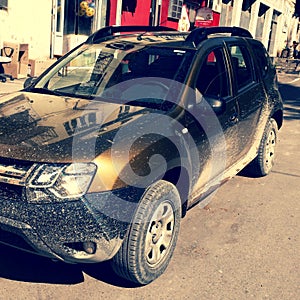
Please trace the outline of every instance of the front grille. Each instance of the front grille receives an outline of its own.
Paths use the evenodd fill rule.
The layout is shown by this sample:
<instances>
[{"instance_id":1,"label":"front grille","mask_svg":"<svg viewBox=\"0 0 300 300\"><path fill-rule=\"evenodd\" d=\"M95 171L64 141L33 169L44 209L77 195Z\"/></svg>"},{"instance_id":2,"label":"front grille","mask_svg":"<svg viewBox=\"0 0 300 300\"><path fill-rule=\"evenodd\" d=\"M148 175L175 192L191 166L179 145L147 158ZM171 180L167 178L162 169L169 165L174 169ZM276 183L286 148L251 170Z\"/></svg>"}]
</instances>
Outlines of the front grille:
<instances>
[{"instance_id":1,"label":"front grille","mask_svg":"<svg viewBox=\"0 0 300 300\"><path fill-rule=\"evenodd\" d=\"M24 162L11 159L0 158L0 182L4 183L13 184L11 185L25 186L26 182L27 179L30 174L32 169L34 166L32 163L28 162Z\"/></svg>"}]
</instances>

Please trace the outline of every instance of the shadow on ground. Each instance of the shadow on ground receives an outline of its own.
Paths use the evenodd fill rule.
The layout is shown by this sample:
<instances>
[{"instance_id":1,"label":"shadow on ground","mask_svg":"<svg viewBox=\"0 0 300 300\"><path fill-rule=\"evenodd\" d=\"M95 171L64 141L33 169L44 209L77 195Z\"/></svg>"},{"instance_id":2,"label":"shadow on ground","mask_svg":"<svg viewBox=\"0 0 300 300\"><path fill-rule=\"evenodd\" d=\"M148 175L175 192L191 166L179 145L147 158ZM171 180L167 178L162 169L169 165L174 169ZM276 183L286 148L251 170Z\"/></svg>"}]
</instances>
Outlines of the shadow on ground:
<instances>
[{"instance_id":1,"label":"shadow on ground","mask_svg":"<svg viewBox=\"0 0 300 300\"><path fill-rule=\"evenodd\" d=\"M61 262L54 262L49 259L28 253L0 244L0 277L16 281L55 284L78 284L84 281L84 273L96 279L115 286L131 288L136 286L129 282L118 277L113 271L109 262L105 262L96 264L69 264Z\"/></svg>"},{"instance_id":2,"label":"shadow on ground","mask_svg":"<svg viewBox=\"0 0 300 300\"><path fill-rule=\"evenodd\" d=\"M300 118L300 87L295 86L288 84L280 84L279 87L280 92L282 96L284 104L284 119L287 120L299 120Z\"/></svg>"}]
</instances>

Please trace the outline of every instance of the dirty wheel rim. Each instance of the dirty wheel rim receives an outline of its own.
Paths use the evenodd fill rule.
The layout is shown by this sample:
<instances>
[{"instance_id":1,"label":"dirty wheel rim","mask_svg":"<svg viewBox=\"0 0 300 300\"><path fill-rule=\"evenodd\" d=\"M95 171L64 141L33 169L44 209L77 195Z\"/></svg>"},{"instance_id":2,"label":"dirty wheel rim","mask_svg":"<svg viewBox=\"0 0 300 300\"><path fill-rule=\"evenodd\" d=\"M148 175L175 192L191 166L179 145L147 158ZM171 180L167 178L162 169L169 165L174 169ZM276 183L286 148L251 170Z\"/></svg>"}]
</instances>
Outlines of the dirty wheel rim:
<instances>
[{"instance_id":1,"label":"dirty wheel rim","mask_svg":"<svg viewBox=\"0 0 300 300\"><path fill-rule=\"evenodd\" d=\"M265 152L265 163L267 170L271 169L272 168L275 156L276 137L275 131L274 130L270 130L267 136Z\"/></svg>"},{"instance_id":2,"label":"dirty wheel rim","mask_svg":"<svg viewBox=\"0 0 300 300\"><path fill-rule=\"evenodd\" d=\"M160 263L164 258L168 252L172 239L174 231L174 213L173 208L169 201L164 201L158 206L153 214L147 231L145 253L148 263L153 267Z\"/></svg>"}]
</instances>

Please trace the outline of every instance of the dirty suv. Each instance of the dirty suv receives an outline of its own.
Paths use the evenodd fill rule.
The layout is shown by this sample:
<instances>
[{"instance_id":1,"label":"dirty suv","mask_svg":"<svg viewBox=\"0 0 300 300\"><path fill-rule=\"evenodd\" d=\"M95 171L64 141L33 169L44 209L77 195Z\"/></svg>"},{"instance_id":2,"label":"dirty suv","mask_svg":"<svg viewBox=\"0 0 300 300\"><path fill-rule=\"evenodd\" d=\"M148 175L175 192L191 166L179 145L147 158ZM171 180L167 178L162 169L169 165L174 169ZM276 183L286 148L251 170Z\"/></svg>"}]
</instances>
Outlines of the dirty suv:
<instances>
[{"instance_id":1,"label":"dirty suv","mask_svg":"<svg viewBox=\"0 0 300 300\"><path fill-rule=\"evenodd\" d=\"M174 250L181 220L189 209L198 202L205 203L214 190L244 168L255 176L264 176L270 172L274 162L277 133L282 124L283 116L282 103L277 86L276 72L263 45L242 28L232 27L197 28L191 32L180 32L164 27L125 26L103 28L93 34L82 44L57 61L39 77L28 82L22 91L3 96L0 100L0 242L23 250L70 263L95 263L110 260L116 273L122 277L139 284L147 284L161 275L167 267Z\"/></svg>"}]
</instances>

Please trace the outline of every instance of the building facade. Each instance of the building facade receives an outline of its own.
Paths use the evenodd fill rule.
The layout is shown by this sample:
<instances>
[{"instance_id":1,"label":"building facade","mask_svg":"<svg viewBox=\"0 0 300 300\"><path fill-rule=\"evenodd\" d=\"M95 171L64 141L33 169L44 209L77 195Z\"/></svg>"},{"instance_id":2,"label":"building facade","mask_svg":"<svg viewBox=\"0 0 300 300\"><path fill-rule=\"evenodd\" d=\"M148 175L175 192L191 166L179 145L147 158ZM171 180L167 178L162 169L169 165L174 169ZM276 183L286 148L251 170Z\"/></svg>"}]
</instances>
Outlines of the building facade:
<instances>
[{"instance_id":1,"label":"building facade","mask_svg":"<svg viewBox=\"0 0 300 300\"><path fill-rule=\"evenodd\" d=\"M295 0L284 0L280 1L266 0L242 0L244 1L235 0L223 1L222 2L220 25L239 26L248 29L254 37L262 42L268 50L271 56L279 56L283 48L291 45L293 40L299 41L299 18L295 16Z\"/></svg>"},{"instance_id":2,"label":"building facade","mask_svg":"<svg viewBox=\"0 0 300 300\"><path fill-rule=\"evenodd\" d=\"M60 56L86 39L88 35L100 28L110 25L162 25L178 29L183 19L183 14L187 13L188 21L183 28L192 28L200 26L240 26L249 30L255 38L261 40L267 48L271 56L278 56L286 45L291 45L293 40L299 41L299 16L295 15L295 0L159 0L31 0L0 0L0 48L4 41L20 43L27 43L29 47L29 57L33 59Z\"/></svg>"}]
</instances>

